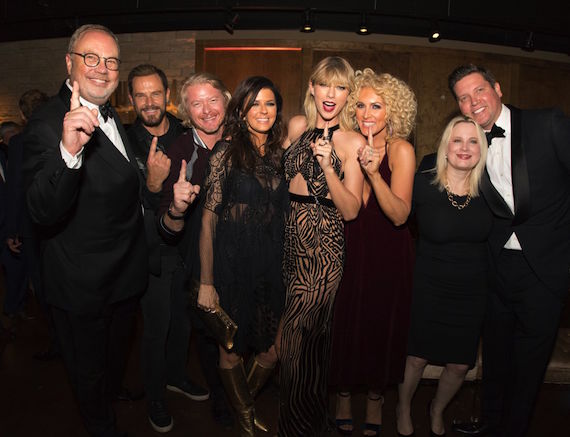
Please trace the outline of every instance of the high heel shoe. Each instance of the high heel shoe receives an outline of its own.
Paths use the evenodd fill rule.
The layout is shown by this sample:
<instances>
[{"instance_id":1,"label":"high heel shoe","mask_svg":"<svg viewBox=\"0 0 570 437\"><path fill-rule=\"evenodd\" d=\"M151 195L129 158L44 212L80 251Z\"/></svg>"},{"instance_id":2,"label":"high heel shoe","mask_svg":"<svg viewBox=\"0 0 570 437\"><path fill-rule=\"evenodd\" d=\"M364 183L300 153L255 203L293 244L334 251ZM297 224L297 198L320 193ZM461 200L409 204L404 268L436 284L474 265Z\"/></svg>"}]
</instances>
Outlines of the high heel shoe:
<instances>
[{"instance_id":1,"label":"high heel shoe","mask_svg":"<svg viewBox=\"0 0 570 437\"><path fill-rule=\"evenodd\" d=\"M382 424L378 424L369 422L362 423L363 434L368 437L377 437L380 435ZM379 401L380 403L380 407L382 407L384 403L384 397L380 395L375 398L371 398L368 394L367 399L374 402ZM364 434L365 431L373 432L373 434Z\"/></svg>"},{"instance_id":2,"label":"high heel shoe","mask_svg":"<svg viewBox=\"0 0 570 437\"><path fill-rule=\"evenodd\" d=\"M444 437L446 436L446 432L444 430L443 434L438 434L431 430L431 410L433 399L427 404L427 413L429 422L430 437Z\"/></svg>"},{"instance_id":3,"label":"high heel shoe","mask_svg":"<svg viewBox=\"0 0 570 437\"><path fill-rule=\"evenodd\" d=\"M354 431L353 418L346 418L342 419L336 418L335 420L336 428L337 432L341 435L348 436L352 435L353 431ZM342 398L350 398L351 395L350 392L338 392L337 395Z\"/></svg>"}]
</instances>

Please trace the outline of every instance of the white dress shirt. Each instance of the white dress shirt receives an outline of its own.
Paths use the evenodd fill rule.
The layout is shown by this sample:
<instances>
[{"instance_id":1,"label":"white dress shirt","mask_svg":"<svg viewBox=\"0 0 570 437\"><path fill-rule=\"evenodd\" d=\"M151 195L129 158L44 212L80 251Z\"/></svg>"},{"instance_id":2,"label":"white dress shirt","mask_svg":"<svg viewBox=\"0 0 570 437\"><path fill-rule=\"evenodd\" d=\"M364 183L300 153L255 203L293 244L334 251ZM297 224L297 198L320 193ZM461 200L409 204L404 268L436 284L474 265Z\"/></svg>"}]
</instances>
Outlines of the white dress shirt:
<instances>
[{"instance_id":1,"label":"white dress shirt","mask_svg":"<svg viewBox=\"0 0 570 437\"><path fill-rule=\"evenodd\" d=\"M514 201L512 181L511 160L511 123L510 110L503 104L500 115L495 124L505 130L504 134L505 138L493 138L488 150L486 165L487 170L492 184L502 197L514 215ZM514 231L504 246L505 249L522 250L521 246Z\"/></svg>"}]
</instances>

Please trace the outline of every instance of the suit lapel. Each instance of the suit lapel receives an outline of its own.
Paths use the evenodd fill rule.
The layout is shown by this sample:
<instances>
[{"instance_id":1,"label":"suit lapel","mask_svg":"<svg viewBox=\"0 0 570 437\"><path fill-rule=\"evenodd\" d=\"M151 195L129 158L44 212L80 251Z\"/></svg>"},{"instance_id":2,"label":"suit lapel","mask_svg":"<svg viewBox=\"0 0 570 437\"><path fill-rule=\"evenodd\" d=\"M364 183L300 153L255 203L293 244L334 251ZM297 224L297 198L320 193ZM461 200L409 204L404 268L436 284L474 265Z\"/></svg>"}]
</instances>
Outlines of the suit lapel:
<instances>
[{"instance_id":1,"label":"suit lapel","mask_svg":"<svg viewBox=\"0 0 570 437\"><path fill-rule=\"evenodd\" d=\"M146 184L143 173L140 169L137 162L136 157L131 146L127 135L123 125L119 120L118 114L112 106L111 109L115 118L117 127L121 138L125 147L126 152L129 159L129 162L135 170L139 180L139 186L142 188Z\"/></svg>"},{"instance_id":2,"label":"suit lapel","mask_svg":"<svg viewBox=\"0 0 570 437\"><path fill-rule=\"evenodd\" d=\"M492 183L486 168L481 178L480 187L482 193L489 207L494 214L499 217L508 219L512 219L513 215L510 209L502 197L495 188Z\"/></svg>"},{"instance_id":3,"label":"suit lapel","mask_svg":"<svg viewBox=\"0 0 570 437\"><path fill-rule=\"evenodd\" d=\"M112 106L111 109L118 131L121 138L127 154L129 161L138 173L139 169L136 161L136 157L133 151L129 142L128 137L124 128L121 122L117 113Z\"/></svg>"},{"instance_id":4,"label":"suit lapel","mask_svg":"<svg viewBox=\"0 0 570 437\"><path fill-rule=\"evenodd\" d=\"M530 192L528 172L523 136L522 135L522 119L521 111L516 108L510 107L511 113L511 163L512 179L514 202L515 213L513 225L519 224L527 219L530 211Z\"/></svg>"},{"instance_id":5,"label":"suit lapel","mask_svg":"<svg viewBox=\"0 0 570 437\"><path fill-rule=\"evenodd\" d=\"M103 131L98 127L97 127L90 142L86 146L86 153L88 147L90 152L97 153L112 167L118 172L123 172L128 169L130 164Z\"/></svg>"},{"instance_id":6,"label":"suit lapel","mask_svg":"<svg viewBox=\"0 0 570 437\"><path fill-rule=\"evenodd\" d=\"M89 154L96 153L100 156L116 171L123 174L127 169L134 168L140 180L139 170L137 166L135 157L130 147L127 135L116 111L111 107L114 119L125 148L129 160L126 159L102 130L98 127L96 128L92 138L85 146L85 158ZM66 112L70 110L70 105L71 91L64 81L60 89L59 96L62 100L66 108Z\"/></svg>"}]
</instances>

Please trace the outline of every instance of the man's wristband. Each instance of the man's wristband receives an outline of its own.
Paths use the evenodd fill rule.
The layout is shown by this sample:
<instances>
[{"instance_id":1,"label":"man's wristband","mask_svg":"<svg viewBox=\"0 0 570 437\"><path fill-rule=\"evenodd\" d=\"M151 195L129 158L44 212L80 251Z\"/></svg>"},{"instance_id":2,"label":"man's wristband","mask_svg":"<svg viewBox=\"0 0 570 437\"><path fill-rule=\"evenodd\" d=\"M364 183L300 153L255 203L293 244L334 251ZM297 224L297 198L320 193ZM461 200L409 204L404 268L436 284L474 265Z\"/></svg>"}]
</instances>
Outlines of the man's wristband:
<instances>
[{"instance_id":1,"label":"man's wristband","mask_svg":"<svg viewBox=\"0 0 570 437\"><path fill-rule=\"evenodd\" d=\"M181 216L175 215L173 214L171 210L172 206L171 205L167 211L167 214L169 218L176 221L177 220L184 220L185 218L185 214L179 215Z\"/></svg>"}]
</instances>

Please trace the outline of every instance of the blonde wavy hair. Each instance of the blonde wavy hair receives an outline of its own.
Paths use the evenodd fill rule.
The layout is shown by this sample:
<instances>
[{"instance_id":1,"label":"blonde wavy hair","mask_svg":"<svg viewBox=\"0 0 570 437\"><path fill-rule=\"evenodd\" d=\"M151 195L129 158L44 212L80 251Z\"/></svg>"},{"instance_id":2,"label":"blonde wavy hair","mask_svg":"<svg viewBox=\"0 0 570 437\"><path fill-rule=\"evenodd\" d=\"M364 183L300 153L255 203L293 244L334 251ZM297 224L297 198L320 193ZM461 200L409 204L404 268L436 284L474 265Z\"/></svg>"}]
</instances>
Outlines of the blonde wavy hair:
<instances>
[{"instance_id":1,"label":"blonde wavy hair","mask_svg":"<svg viewBox=\"0 0 570 437\"><path fill-rule=\"evenodd\" d=\"M437 152L435 175L433 182L434 185L437 185L440 191L444 191L446 182L447 156L447 151L453 128L460 123L471 123L476 127L480 149L480 160L471 171L469 179L469 192L473 198L479 196L479 186L481 178L485 168L488 146L485 134L483 130L472 118L462 115L452 118L445 128L440 140Z\"/></svg>"},{"instance_id":2,"label":"blonde wavy hair","mask_svg":"<svg viewBox=\"0 0 570 437\"><path fill-rule=\"evenodd\" d=\"M187 78L182 85L179 92L179 97L178 114L183 120L182 124L186 127L192 127L192 121L190 115L186 109L188 102L187 89L190 87L195 85L208 84L219 91L222 95L224 99L224 107L226 110L231 97L231 93L220 79L211 73L203 72L195 73Z\"/></svg>"},{"instance_id":3,"label":"blonde wavy hair","mask_svg":"<svg viewBox=\"0 0 570 437\"><path fill-rule=\"evenodd\" d=\"M414 91L403 81L387 73L377 74L370 68L366 68L362 71L358 70L355 74L355 88L349 97L347 112L352 122L352 128L358 131L359 127L355 117L356 107L361 89L366 88L371 88L384 102L386 110L386 140L388 141L393 138L398 138L407 139L413 130L417 113L417 102Z\"/></svg>"},{"instance_id":4,"label":"blonde wavy hair","mask_svg":"<svg viewBox=\"0 0 570 437\"><path fill-rule=\"evenodd\" d=\"M347 87L350 96L354 88L354 71L351 65L344 58L335 56L325 58L318 63L310 77L309 81L313 86L317 84L338 85ZM304 109L308 128L312 129L316 127L317 115L317 110L313 95L308 86L304 101ZM347 112L347 105L345 104L338 116L341 130L352 130L353 126L352 122Z\"/></svg>"}]
</instances>

